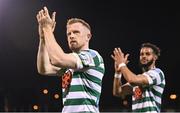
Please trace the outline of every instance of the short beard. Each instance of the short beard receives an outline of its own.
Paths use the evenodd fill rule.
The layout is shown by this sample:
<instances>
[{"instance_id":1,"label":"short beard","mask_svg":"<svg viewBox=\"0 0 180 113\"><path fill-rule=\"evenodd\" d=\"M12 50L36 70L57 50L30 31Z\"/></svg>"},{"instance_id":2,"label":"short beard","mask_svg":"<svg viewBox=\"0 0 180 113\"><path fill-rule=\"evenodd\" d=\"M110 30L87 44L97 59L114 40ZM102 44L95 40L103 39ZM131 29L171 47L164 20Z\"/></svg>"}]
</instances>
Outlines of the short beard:
<instances>
[{"instance_id":1,"label":"short beard","mask_svg":"<svg viewBox=\"0 0 180 113\"><path fill-rule=\"evenodd\" d=\"M153 60L150 61L146 64L142 64L139 60L139 65L140 67L144 72L149 70L149 67L153 64Z\"/></svg>"},{"instance_id":2,"label":"short beard","mask_svg":"<svg viewBox=\"0 0 180 113\"><path fill-rule=\"evenodd\" d=\"M70 47L70 50L74 52L79 52L80 49L76 47Z\"/></svg>"},{"instance_id":3,"label":"short beard","mask_svg":"<svg viewBox=\"0 0 180 113\"><path fill-rule=\"evenodd\" d=\"M79 50L80 49L74 48L70 48L71 50L72 51L77 53Z\"/></svg>"}]
</instances>

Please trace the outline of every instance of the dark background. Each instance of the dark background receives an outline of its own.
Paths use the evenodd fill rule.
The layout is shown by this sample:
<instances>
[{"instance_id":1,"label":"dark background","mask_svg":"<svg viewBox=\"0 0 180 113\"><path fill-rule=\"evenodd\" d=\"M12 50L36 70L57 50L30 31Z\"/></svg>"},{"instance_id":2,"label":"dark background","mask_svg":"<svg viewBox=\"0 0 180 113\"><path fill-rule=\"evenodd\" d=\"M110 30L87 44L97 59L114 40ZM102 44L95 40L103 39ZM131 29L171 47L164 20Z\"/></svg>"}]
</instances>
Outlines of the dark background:
<instances>
[{"instance_id":1,"label":"dark background","mask_svg":"<svg viewBox=\"0 0 180 113\"><path fill-rule=\"evenodd\" d=\"M64 51L69 52L66 39L66 22L68 18L75 17L81 18L87 21L91 25L93 37L90 43L90 48L95 49L101 54L104 59L106 70L103 82L102 93L100 103L100 111L130 111L131 107L130 97L126 97L127 105L123 104L123 100L112 95L113 74L114 74L113 60L110 56L115 47L120 47L126 53L130 53L128 67L134 72L138 74L142 71L138 68L139 50L141 43L150 42L158 45L161 49L161 56L156 65L164 71L166 78L166 87L163 96L162 107L162 111L180 111L179 70L180 56L179 49L180 47L178 39L180 36L180 9L178 3L174 1L134 1L126 0L122 1L116 0L118 1L78 0L0 0L0 108L1 111L36 111L31 108L35 104L39 106L38 111L61 111L62 104L61 99L53 99L53 94L58 93L61 97L61 82L58 77L49 77L38 75L36 67L36 56L38 48L39 39L38 38L38 27L36 19L36 15L43 6L47 6L50 12L54 11L58 12L56 17L57 25L55 30L55 34L57 41L64 49ZM177 100L172 100L169 99L170 94L177 94ZM45 96L41 91L46 87L50 92Z\"/></svg>"}]
</instances>

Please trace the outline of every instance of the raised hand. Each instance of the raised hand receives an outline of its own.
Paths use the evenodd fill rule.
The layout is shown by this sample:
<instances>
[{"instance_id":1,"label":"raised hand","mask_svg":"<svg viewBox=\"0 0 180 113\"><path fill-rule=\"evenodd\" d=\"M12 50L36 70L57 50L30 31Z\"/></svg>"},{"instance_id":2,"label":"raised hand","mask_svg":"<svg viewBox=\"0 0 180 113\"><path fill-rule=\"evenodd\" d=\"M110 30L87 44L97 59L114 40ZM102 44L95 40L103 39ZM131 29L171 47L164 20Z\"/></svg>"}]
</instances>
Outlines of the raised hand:
<instances>
[{"instance_id":1,"label":"raised hand","mask_svg":"<svg viewBox=\"0 0 180 113\"><path fill-rule=\"evenodd\" d=\"M127 64L129 62L128 59L129 54L124 55L124 54L121 50L120 48L115 48L112 55L111 56L114 60L115 64L114 62L115 66L115 71L117 72L121 71L118 69L119 64L123 63Z\"/></svg>"},{"instance_id":2,"label":"raised hand","mask_svg":"<svg viewBox=\"0 0 180 113\"><path fill-rule=\"evenodd\" d=\"M41 38L45 37L43 35L43 29L42 31L43 27L50 27L52 30L53 33L55 28L56 22L55 20L56 12L53 12L51 17L50 17L47 7L44 7L43 9L39 11L36 17L39 25L39 29L37 30L39 30L39 34Z\"/></svg>"}]
</instances>

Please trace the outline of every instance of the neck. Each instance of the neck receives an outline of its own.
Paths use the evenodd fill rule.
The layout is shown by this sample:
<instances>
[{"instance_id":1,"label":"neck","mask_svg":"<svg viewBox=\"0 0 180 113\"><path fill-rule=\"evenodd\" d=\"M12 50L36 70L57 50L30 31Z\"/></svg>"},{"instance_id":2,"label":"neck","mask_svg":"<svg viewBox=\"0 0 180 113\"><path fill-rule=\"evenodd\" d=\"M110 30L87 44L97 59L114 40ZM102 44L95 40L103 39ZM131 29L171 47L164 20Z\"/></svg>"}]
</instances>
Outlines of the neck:
<instances>
[{"instance_id":1,"label":"neck","mask_svg":"<svg viewBox=\"0 0 180 113\"><path fill-rule=\"evenodd\" d=\"M156 68L155 65L152 65L148 67L142 67L142 71L145 72L152 69Z\"/></svg>"},{"instance_id":2,"label":"neck","mask_svg":"<svg viewBox=\"0 0 180 113\"><path fill-rule=\"evenodd\" d=\"M88 50L89 49L89 45L87 44L86 44L80 48L79 51L84 50Z\"/></svg>"},{"instance_id":3,"label":"neck","mask_svg":"<svg viewBox=\"0 0 180 113\"><path fill-rule=\"evenodd\" d=\"M80 49L77 49L71 51L78 53L77 52L84 50L89 50L89 47L84 47Z\"/></svg>"}]
</instances>

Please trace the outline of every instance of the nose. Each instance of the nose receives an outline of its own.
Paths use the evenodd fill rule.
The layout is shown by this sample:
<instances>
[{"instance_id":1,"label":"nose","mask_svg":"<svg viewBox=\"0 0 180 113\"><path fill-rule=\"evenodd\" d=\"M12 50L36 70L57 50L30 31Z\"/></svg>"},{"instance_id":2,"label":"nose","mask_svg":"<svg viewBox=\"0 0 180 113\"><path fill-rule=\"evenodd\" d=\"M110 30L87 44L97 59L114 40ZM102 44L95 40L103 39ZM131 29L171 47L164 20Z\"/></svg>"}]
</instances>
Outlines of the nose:
<instances>
[{"instance_id":1,"label":"nose","mask_svg":"<svg viewBox=\"0 0 180 113\"><path fill-rule=\"evenodd\" d=\"M141 54L142 59L143 58L146 58L146 54Z\"/></svg>"},{"instance_id":2,"label":"nose","mask_svg":"<svg viewBox=\"0 0 180 113\"><path fill-rule=\"evenodd\" d=\"M141 56L144 58L147 56L145 54Z\"/></svg>"},{"instance_id":3,"label":"nose","mask_svg":"<svg viewBox=\"0 0 180 113\"><path fill-rule=\"evenodd\" d=\"M73 39L74 37L74 33L70 33L69 36L70 39Z\"/></svg>"},{"instance_id":4,"label":"nose","mask_svg":"<svg viewBox=\"0 0 180 113\"><path fill-rule=\"evenodd\" d=\"M71 36L68 37L72 40L73 38L74 40L74 36L71 35Z\"/></svg>"}]
</instances>

